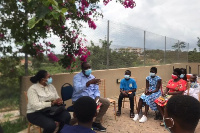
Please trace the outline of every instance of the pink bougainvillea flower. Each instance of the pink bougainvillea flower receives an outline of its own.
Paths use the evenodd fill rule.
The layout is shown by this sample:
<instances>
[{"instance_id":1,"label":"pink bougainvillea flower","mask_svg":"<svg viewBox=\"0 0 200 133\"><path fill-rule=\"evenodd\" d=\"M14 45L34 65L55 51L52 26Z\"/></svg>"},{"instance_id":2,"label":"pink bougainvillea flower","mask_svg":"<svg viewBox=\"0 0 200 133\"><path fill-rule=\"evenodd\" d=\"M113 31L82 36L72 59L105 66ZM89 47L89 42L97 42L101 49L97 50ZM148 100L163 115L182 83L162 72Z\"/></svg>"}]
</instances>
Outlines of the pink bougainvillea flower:
<instances>
[{"instance_id":1,"label":"pink bougainvillea flower","mask_svg":"<svg viewBox=\"0 0 200 133\"><path fill-rule=\"evenodd\" d=\"M106 5L112 0L103 0L104 5Z\"/></svg>"},{"instance_id":2,"label":"pink bougainvillea flower","mask_svg":"<svg viewBox=\"0 0 200 133\"><path fill-rule=\"evenodd\" d=\"M62 29L65 29L65 26L61 26Z\"/></svg>"},{"instance_id":3,"label":"pink bougainvillea flower","mask_svg":"<svg viewBox=\"0 0 200 133\"><path fill-rule=\"evenodd\" d=\"M96 25L94 22L95 21L93 21L90 19L89 18L88 24L90 28L95 29L96 29L97 26Z\"/></svg>"},{"instance_id":4,"label":"pink bougainvillea flower","mask_svg":"<svg viewBox=\"0 0 200 133\"><path fill-rule=\"evenodd\" d=\"M54 9L52 8L54 7L50 6L47 8L52 11Z\"/></svg>"},{"instance_id":5,"label":"pink bougainvillea flower","mask_svg":"<svg viewBox=\"0 0 200 133\"><path fill-rule=\"evenodd\" d=\"M4 38L4 34L2 33L0 33L0 38Z\"/></svg>"},{"instance_id":6,"label":"pink bougainvillea flower","mask_svg":"<svg viewBox=\"0 0 200 133\"><path fill-rule=\"evenodd\" d=\"M136 5L135 1L131 0L125 0L123 4L125 8L134 8Z\"/></svg>"},{"instance_id":7,"label":"pink bougainvillea flower","mask_svg":"<svg viewBox=\"0 0 200 133\"><path fill-rule=\"evenodd\" d=\"M51 54L48 54L49 61L58 62L59 60L55 54L51 52L49 53Z\"/></svg>"}]
</instances>

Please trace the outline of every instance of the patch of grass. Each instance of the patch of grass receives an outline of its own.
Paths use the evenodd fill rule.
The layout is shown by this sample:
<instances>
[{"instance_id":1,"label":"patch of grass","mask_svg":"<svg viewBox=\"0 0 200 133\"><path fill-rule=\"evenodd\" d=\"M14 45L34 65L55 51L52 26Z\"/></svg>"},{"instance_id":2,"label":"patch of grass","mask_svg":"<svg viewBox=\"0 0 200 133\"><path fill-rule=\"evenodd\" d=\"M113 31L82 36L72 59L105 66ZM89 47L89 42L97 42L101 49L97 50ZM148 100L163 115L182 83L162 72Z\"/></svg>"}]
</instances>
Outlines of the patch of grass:
<instances>
[{"instance_id":1,"label":"patch of grass","mask_svg":"<svg viewBox=\"0 0 200 133\"><path fill-rule=\"evenodd\" d=\"M8 121L1 124L1 125L3 129L4 133L16 133L25 129L26 128L27 128L28 123L26 119L24 118L20 118L12 122Z\"/></svg>"},{"instance_id":2,"label":"patch of grass","mask_svg":"<svg viewBox=\"0 0 200 133\"><path fill-rule=\"evenodd\" d=\"M0 88L0 112L4 111L13 110L19 109L20 93L20 91L13 90L9 90L9 91L6 89L2 88L1 90ZM8 109L9 110L4 110L4 108Z\"/></svg>"},{"instance_id":3,"label":"patch of grass","mask_svg":"<svg viewBox=\"0 0 200 133\"><path fill-rule=\"evenodd\" d=\"M9 114L6 114L2 117L7 118L9 118L15 115L11 113L7 113Z\"/></svg>"}]
</instances>

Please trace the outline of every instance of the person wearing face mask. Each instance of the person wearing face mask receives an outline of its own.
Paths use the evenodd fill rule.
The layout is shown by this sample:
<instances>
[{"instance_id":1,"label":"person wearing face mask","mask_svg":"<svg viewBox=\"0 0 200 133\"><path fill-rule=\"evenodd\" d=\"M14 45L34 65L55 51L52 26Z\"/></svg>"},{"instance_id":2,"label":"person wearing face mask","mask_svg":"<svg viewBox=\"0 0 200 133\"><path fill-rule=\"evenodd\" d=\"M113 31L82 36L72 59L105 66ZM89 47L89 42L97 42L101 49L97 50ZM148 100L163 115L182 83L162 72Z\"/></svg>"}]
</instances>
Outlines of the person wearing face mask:
<instances>
[{"instance_id":1,"label":"person wearing face mask","mask_svg":"<svg viewBox=\"0 0 200 133\"><path fill-rule=\"evenodd\" d=\"M172 96L169 100L164 110L164 115L163 119L165 127L169 132L174 133L194 133L200 118L200 104L198 100L193 97L185 95L175 95L177 96ZM198 132L197 130L196 133Z\"/></svg>"},{"instance_id":2,"label":"person wearing face mask","mask_svg":"<svg viewBox=\"0 0 200 133\"><path fill-rule=\"evenodd\" d=\"M83 62L81 65L81 67L82 71L74 76L73 81L73 85L74 89L72 97L72 103L75 103L76 100L83 96L88 96L95 100L100 102L101 103L100 109L98 115L97 115L95 120L92 125L93 129L96 130L103 132L107 131L106 130L106 128L102 126L100 122L101 122L102 118L106 112L109 107L110 103L106 98L101 98L100 95L99 87L100 79L97 79L91 74L92 72L90 64L86 62Z\"/></svg>"},{"instance_id":3,"label":"person wearing face mask","mask_svg":"<svg viewBox=\"0 0 200 133\"><path fill-rule=\"evenodd\" d=\"M139 118L139 113L142 108L142 105L145 104L145 113L139 121L140 122L142 123L147 121L147 115L149 108L149 107L154 111L156 111L156 117L159 117L158 110L156 104L155 105L154 100L158 98L161 94L160 88L161 84L161 78L155 74L157 74L157 69L156 67L152 67L150 70L149 76L146 77L146 86L145 93L142 94L139 100L138 105L137 113L133 119L135 121L137 121Z\"/></svg>"},{"instance_id":4,"label":"person wearing face mask","mask_svg":"<svg viewBox=\"0 0 200 133\"><path fill-rule=\"evenodd\" d=\"M179 68L175 68L172 75L172 79L169 80L167 85L165 91L162 96L161 96L154 101L157 105L157 107L160 112L163 117L164 115L164 108L167 103L169 98L174 95L182 95L187 88L187 81L186 81L182 79L180 79L181 71ZM161 126L163 126L163 123L161 123Z\"/></svg>"},{"instance_id":5,"label":"person wearing face mask","mask_svg":"<svg viewBox=\"0 0 200 133\"><path fill-rule=\"evenodd\" d=\"M197 77L194 73L190 78L190 80L188 84L189 85L188 89L184 92L184 95L188 95L193 97L200 101L200 86L198 82L197 84Z\"/></svg>"},{"instance_id":6,"label":"person wearing face mask","mask_svg":"<svg viewBox=\"0 0 200 133\"><path fill-rule=\"evenodd\" d=\"M69 113L65 110L56 115L50 116L49 113L42 112L43 109L56 105L60 105L63 104L62 98L61 100L58 95L56 89L52 84L53 79L52 78L48 73L48 72L44 70L39 70L36 75L30 78L30 82L35 83L28 89L27 94L28 99L27 110L27 118L29 122L42 128L43 128L43 133L52 133L54 132L56 128L56 124L55 121L59 122L59 128L58 132L61 130L64 125L65 124L69 124L71 117Z\"/></svg>"},{"instance_id":7,"label":"person wearing face mask","mask_svg":"<svg viewBox=\"0 0 200 133\"><path fill-rule=\"evenodd\" d=\"M186 81L187 81L187 76L186 78L187 72L188 71L184 68L180 68L181 72L180 78Z\"/></svg>"},{"instance_id":8,"label":"person wearing face mask","mask_svg":"<svg viewBox=\"0 0 200 133\"><path fill-rule=\"evenodd\" d=\"M121 111L122 101L124 97L129 97L130 103L130 118L133 118L134 116L134 112L133 108L134 106L134 102L133 98L134 98L137 87L136 81L134 79L130 78L131 74L131 71L130 70L126 70L125 72L124 79L121 80L120 85L120 93L118 101L118 110L116 115L119 116L121 115Z\"/></svg>"}]
</instances>

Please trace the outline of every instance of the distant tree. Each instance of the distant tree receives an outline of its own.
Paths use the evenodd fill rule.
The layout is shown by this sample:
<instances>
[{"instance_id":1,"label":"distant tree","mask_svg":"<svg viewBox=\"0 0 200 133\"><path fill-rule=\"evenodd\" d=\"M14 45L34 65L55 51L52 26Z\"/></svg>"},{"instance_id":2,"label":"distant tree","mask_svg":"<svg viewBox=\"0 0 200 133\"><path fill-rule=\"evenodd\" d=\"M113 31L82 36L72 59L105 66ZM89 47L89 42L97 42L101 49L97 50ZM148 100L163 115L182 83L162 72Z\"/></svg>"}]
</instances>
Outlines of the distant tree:
<instances>
[{"instance_id":1,"label":"distant tree","mask_svg":"<svg viewBox=\"0 0 200 133\"><path fill-rule=\"evenodd\" d=\"M199 53L200 51L200 38L198 37L197 36L198 42L197 40L197 45L199 48Z\"/></svg>"},{"instance_id":2,"label":"distant tree","mask_svg":"<svg viewBox=\"0 0 200 133\"><path fill-rule=\"evenodd\" d=\"M186 43L182 41L180 42L178 42L173 45L172 48L176 50L174 51L182 51L180 50L186 47Z\"/></svg>"}]
</instances>

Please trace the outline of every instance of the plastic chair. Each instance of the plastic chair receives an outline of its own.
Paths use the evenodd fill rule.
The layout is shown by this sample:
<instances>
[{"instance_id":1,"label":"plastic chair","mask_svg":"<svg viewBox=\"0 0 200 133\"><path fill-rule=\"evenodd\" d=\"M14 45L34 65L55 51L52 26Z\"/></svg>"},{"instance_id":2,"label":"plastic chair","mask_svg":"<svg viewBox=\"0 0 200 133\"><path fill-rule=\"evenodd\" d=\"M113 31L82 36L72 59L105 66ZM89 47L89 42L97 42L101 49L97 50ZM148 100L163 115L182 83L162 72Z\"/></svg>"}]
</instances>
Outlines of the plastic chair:
<instances>
[{"instance_id":1,"label":"plastic chair","mask_svg":"<svg viewBox=\"0 0 200 133\"><path fill-rule=\"evenodd\" d=\"M42 133L41 128L41 127L31 124L33 123L28 122L28 133L30 133L30 129L31 125L37 127L38 128L38 132L41 133ZM28 100L27 93L28 92L24 91L24 94L26 98L26 102L28 103Z\"/></svg>"},{"instance_id":2,"label":"plastic chair","mask_svg":"<svg viewBox=\"0 0 200 133\"><path fill-rule=\"evenodd\" d=\"M65 100L66 101L72 98L73 90L73 86L71 84L67 83L65 83L61 88L61 96L63 101L63 105ZM69 112L74 112L74 110L73 105L72 105L68 107L67 110Z\"/></svg>"},{"instance_id":3,"label":"plastic chair","mask_svg":"<svg viewBox=\"0 0 200 133\"><path fill-rule=\"evenodd\" d=\"M106 98L106 93L105 84L105 79L100 79L101 81L99 84L99 89L103 94L104 98ZM110 103L114 105L114 109L115 113L114 116L115 114L115 121L116 119L116 101L113 99L107 98L108 99Z\"/></svg>"}]
</instances>

